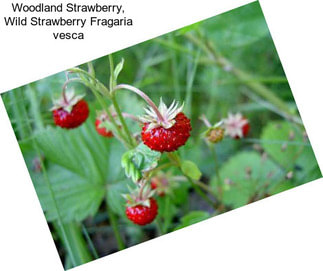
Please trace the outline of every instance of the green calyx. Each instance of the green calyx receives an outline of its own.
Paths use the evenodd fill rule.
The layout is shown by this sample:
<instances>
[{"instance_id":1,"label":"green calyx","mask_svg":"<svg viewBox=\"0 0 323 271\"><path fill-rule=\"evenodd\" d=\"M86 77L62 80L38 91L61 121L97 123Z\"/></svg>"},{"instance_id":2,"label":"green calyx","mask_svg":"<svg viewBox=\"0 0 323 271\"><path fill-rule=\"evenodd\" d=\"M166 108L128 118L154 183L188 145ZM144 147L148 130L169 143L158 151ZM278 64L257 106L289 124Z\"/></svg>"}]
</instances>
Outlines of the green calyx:
<instances>
[{"instance_id":1,"label":"green calyx","mask_svg":"<svg viewBox=\"0 0 323 271\"><path fill-rule=\"evenodd\" d=\"M72 110L74 105L76 105L85 95L86 94L76 95L73 89L68 91L63 91L59 98L55 99L53 99L53 105L51 109L50 108L51 111L59 109L62 109L68 112L69 114Z\"/></svg>"}]
</instances>

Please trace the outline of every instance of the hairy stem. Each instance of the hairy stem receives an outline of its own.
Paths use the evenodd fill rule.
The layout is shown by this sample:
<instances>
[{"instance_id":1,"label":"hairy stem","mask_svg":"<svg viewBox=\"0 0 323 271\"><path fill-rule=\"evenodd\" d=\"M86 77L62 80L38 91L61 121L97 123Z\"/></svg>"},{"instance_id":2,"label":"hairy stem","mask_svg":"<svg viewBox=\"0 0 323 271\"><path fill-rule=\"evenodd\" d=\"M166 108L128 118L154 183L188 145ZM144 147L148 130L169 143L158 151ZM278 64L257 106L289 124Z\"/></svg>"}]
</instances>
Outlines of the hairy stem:
<instances>
[{"instance_id":1,"label":"hairy stem","mask_svg":"<svg viewBox=\"0 0 323 271\"><path fill-rule=\"evenodd\" d=\"M66 80L62 87L63 91L64 102L65 101L67 103L66 95L65 92L68 85L69 84L73 82L77 82L82 83L82 80L79 78L70 78L72 79L68 79L67 82Z\"/></svg>"},{"instance_id":2,"label":"hairy stem","mask_svg":"<svg viewBox=\"0 0 323 271\"><path fill-rule=\"evenodd\" d=\"M111 98L112 103L116 111L116 113L118 117L125 132L127 139L128 142L130 146L134 148L137 144L130 132L128 127L126 123L123 115L117 102L115 98L115 97L114 93Z\"/></svg>"},{"instance_id":3,"label":"hairy stem","mask_svg":"<svg viewBox=\"0 0 323 271\"><path fill-rule=\"evenodd\" d=\"M161 113L160 112L158 108L152 100L143 92L137 88L133 86L125 84L119 84L114 88L115 90L122 89L126 89L131 91L135 93L145 100L150 106L154 111L156 114L158 118L161 122L165 122L165 120Z\"/></svg>"},{"instance_id":4,"label":"hairy stem","mask_svg":"<svg viewBox=\"0 0 323 271\"><path fill-rule=\"evenodd\" d=\"M106 112L117 133L115 136L128 148L133 146L128 142L128 140L124 134L109 110L109 109L104 100L100 95L102 95L110 99L112 98L109 91L106 87L90 74L87 72L83 70L78 68L73 68L75 69L70 69L71 72L79 74L79 78L76 78L68 79L63 86L63 90L67 85L72 82L78 82L83 84L89 88L99 102L101 106Z\"/></svg>"},{"instance_id":5,"label":"hairy stem","mask_svg":"<svg viewBox=\"0 0 323 271\"><path fill-rule=\"evenodd\" d=\"M114 67L113 58L111 54L109 55L110 75L110 80L109 84L110 90L110 97L118 117L120 121L126 136L129 145L134 148L137 145L136 142L132 136L126 123L115 96L114 90L116 85L116 79L114 73Z\"/></svg>"}]
</instances>

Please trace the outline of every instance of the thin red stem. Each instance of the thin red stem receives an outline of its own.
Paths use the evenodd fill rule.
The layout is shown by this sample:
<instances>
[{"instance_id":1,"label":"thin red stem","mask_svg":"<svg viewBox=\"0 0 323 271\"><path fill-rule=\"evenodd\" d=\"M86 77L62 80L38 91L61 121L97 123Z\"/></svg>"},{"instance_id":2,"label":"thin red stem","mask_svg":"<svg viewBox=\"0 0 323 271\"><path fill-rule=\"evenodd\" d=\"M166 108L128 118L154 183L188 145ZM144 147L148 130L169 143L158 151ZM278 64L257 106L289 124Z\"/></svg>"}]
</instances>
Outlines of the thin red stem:
<instances>
[{"instance_id":1,"label":"thin red stem","mask_svg":"<svg viewBox=\"0 0 323 271\"><path fill-rule=\"evenodd\" d=\"M151 107L153 109L157 116L160 122L161 121L163 123L167 122L166 121L158 109L158 108L152 100L143 92L137 88L130 85L124 84L119 84L114 88L115 90L120 89L126 89L131 91L135 93L145 100Z\"/></svg>"},{"instance_id":2,"label":"thin red stem","mask_svg":"<svg viewBox=\"0 0 323 271\"><path fill-rule=\"evenodd\" d=\"M137 122L142 123L142 121L137 117L131 114L124 112L122 112L123 117L130 119ZM112 117L116 117L118 116L117 113L112 113L112 115L111 113Z\"/></svg>"},{"instance_id":3,"label":"thin red stem","mask_svg":"<svg viewBox=\"0 0 323 271\"><path fill-rule=\"evenodd\" d=\"M144 179L143 178L139 192L139 199L142 200L143 198L143 190L145 186L145 184L146 184Z\"/></svg>"}]
</instances>

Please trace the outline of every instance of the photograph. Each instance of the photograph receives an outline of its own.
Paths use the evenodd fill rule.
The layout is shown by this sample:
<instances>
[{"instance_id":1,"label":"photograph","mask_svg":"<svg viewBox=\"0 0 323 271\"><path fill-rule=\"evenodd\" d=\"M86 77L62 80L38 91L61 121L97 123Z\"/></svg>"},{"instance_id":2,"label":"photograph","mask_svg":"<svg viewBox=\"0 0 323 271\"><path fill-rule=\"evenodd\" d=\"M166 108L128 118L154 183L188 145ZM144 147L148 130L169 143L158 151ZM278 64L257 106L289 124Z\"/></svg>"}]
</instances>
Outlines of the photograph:
<instances>
[{"instance_id":1,"label":"photograph","mask_svg":"<svg viewBox=\"0 0 323 271\"><path fill-rule=\"evenodd\" d=\"M91 61L1 94L9 118L57 250L65 270L78 266L257 201L317 179L322 176L283 68L259 3L254 2Z\"/></svg>"}]
</instances>

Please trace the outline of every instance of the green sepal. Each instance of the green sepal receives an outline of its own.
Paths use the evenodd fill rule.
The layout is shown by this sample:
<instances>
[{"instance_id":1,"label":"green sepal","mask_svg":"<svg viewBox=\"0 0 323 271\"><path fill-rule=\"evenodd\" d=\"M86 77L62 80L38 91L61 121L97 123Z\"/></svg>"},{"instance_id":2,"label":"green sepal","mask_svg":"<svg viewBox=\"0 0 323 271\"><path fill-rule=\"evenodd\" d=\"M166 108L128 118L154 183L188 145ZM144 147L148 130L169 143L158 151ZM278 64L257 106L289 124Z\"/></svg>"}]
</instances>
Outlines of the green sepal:
<instances>
[{"instance_id":1,"label":"green sepal","mask_svg":"<svg viewBox=\"0 0 323 271\"><path fill-rule=\"evenodd\" d=\"M125 171L126 176L132 179L135 183L143 177L143 173L151 170L155 168L158 164L161 154L150 149L145 145L141 143L134 149L128 151L123 155L121 160L121 164Z\"/></svg>"},{"instance_id":2,"label":"green sepal","mask_svg":"<svg viewBox=\"0 0 323 271\"><path fill-rule=\"evenodd\" d=\"M124 59L122 58L120 62L119 62L115 68L114 73L114 78L116 81L118 77L123 68L124 63Z\"/></svg>"}]
</instances>

